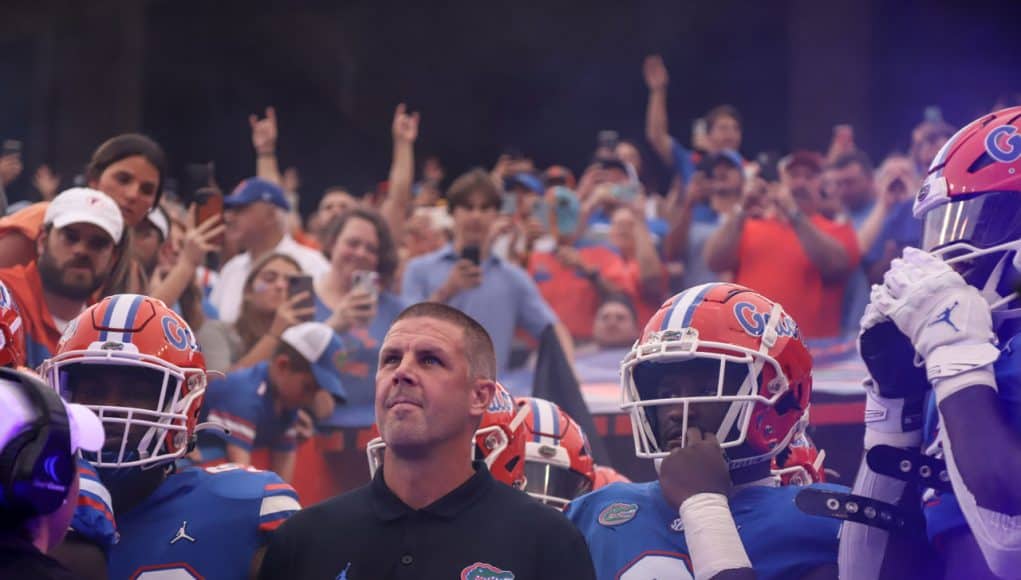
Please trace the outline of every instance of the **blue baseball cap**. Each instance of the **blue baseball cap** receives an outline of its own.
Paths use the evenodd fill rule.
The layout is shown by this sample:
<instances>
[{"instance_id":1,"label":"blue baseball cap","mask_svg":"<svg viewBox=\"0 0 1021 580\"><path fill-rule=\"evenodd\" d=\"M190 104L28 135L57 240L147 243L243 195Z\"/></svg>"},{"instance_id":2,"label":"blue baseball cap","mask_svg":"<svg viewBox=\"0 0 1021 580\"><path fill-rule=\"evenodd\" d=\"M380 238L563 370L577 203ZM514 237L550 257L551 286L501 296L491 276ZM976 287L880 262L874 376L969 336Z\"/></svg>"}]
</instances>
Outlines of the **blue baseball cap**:
<instances>
[{"instance_id":1,"label":"blue baseball cap","mask_svg":"<svg viewBox=\"0 0 1021 580\"><path fill-rule=\"evenodd\" d=\"M291 207L283 190L277 185L265 179L254 177L242 181L233 191L230 195L224 198L224 206L228 208L234 208L246 206L259 201L270 203L288 211Z\"/></svg>"},{"instance_id":2,"label":"blue baseball cap","mask_svg":"<svg viewBox=\"0 0 1021 580\"><path fill-rule=\"evenodd\" d=\"M545 191L543 184L540 178L530 173L521 172L507 177L504 181L504 190L509 191L517 187L526 189L542 195Z\"/></svg>"},{"instance_id":3,"label":"blue baseball cap","mask_svg":"<svg viewBox=\"0 0 1021 580\"><path fill-rule=\"evenodd\" d=\"M710 175L713 169L720 164L728 164L739 170L743 168L744 161L739 154L732 150L722 150L720 152L706 156L699 165L698 169Z\"/></svg>"},{"instance_id":4,"label":"blue baseball cap","mask_svg":"<svg viewBox=\"0 0 1021 580\"><path fill-rule=\"evenodd\" d=\"M339 367L346 352L339 338L329 326L316 322L305 322L291 327L282 333L281 340L296 350L310 363L312 373L319 387L324 389L341 402L347 401L347 395L342 383Z\"/></svg>"}]
</instances>

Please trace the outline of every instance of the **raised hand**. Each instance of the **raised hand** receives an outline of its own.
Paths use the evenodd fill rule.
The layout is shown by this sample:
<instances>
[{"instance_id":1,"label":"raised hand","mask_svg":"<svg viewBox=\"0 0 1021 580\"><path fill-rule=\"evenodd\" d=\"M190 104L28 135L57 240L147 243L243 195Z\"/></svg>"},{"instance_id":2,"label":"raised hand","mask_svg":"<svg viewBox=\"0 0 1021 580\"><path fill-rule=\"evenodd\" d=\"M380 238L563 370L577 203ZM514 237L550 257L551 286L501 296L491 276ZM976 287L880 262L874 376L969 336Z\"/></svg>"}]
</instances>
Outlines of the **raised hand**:
<instances>
[{"instance_id":1,"label":"raised hand","mask_svg":"<svg viewBox=\"0 0 1021 580\"><path fill-rule=\"evenodd\" d=\"M222 236L226 228L221 216L215 216L194 227L188 229L183 240L181 254L181 259L194 267L201 265L206 255L211 252L219 252L222 244Z\"/></svg>"},{"instance_id":2,"label":"raised hand","mask_svg":"<svg viewBox=\"0 0 1021 580\"><path fill-rule=\"evenodd\" d=\"M646 85L650 91L665 90L669 82L669 76L666 68L660 55L654 54L646 57L643 64L643 73Z\"/></svg>"},{"instance_id":3,"label":"raised hand","mask_svg":"<svg viewBox=\"0 0 1021 580\"><path fill-rule=\"evenodd\" d=\"M313 319L315 312L315 306L303 307L297 307L300 303L310 298L309 292L305 291L290 297L278 308L275 315L270 328L270 334L276 337L280 337L283 332L292 326Z\"/></svg>"},{"instance_id":4,"label":"raised hand","mask_svg":"<svg viewBox=\"0 0 1021 580\"><path fill-rule=\"evenodd\" d=\"M408 114L405 103L401 103L396 107L392 125L392 134L395 142L414 143L417 138L420 116L418 112Z\"/></svg>"},{"instance_id":5,"label":"raised hand","mask_svg":"<svg viewBox=\"0 0 1021 580\"><path fill-rule=\"evenodd\" d=\"M272 107L267 107L265 111L265 118L259 119L257 115L250 115L249 120L251 131L251 137L253 146L257 154L271 154L275 152L278 133L278 129L275 109Z\"/></svg>"},{"instance_id":6,"label":"raised hand","mask_svg":"<svg viewBox=\"0 0 1021 580\"><path fill-rule=\"evenodd\" d=\"M52 200L58 192L60 184L60 176L54 173L46 164L38 166L33 178L33 184L44 200Z\"/></svg>"},{"instance_id":7,"label":"raised hand","mask_svg":"<svg viewBox=\"0 0 1021 580\"><path fill-rule=\"evenodd\" d=\"M378 296L361 288L354 288L341 299L327 323L338 333L348 332L351 328L368 326L376 316L378 305Z\"/></svg>"}]
</instances>

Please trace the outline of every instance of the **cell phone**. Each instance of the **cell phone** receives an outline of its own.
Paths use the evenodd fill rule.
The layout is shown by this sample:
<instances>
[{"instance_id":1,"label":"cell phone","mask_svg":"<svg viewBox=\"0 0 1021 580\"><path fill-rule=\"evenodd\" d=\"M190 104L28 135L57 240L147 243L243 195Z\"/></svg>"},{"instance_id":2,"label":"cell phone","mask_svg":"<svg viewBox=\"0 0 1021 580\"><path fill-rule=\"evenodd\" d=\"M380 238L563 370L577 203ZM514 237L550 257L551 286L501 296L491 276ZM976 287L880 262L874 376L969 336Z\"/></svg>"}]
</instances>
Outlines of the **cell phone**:
<instances>
[{"instance_id":1,"label":"cell phone","mask_svg":"<svg viewBox=\"0 0 1021 580\"><path fill-rule=\"evenodd\" d=\"M201 224L219 215L222 223L223 210L224 208L222 195L218 190L208 187L197 189L193 197L196 207L196 225ZM214 239L214 243L222 245L223 241L223 234Z\"/></svg>"},{"instance_id":2,"label":"cell phone","mask_svg":"<svg viewBox=\"0 0 1021 580\"><path fill-rule=\"evenodd\" d=\"M20 155L22 151L22 142L18 140L10 139L4 140L2 152L0 156Z\"/></svg>"},{"instance_id":3,"label":"cell phone","mask_svg":"<svg viewBox=\"0 0 1021 580\"><path fill-rule=\"evenodd\" d=\"M619 142L619 133L614 130L600 130L597 135L597 144L598 148L609 148L611 151L615 149Z\"/></svg>"},{"instance_id":4,"label":"cell phone","mask_svg":"<svg viewBox=\"0 0 1021 580\"><path fill-rule=\"evenodd\" d=\"M462 249L460 257L471 262L477 266L480 264L481 258L480 248L477 246L467 246Z\"/></svg>"},{"instance_id":5,"label":"cell phone","mask_svg":"<svg viewBox=\"0 0 1021 580\"><path fill-rule=\"evenodd\" d=\"M288 299L304 292L308 292L308 296L294 305L295 309L308 308L313 308L315 304L315 299L313 279L311 275L298 275L288 278ZM314 319L314 313L300 318L305 321L310 321Z\"/></svg>"},{"instance_id":6,"label":"cell phone","mask_svg":"<svg viewBox=\"0 0 1021 580\"><path fill-rule=\"evenodd\" d=\"M771 183L780 181L779 170L779 156L774 152L762 152L757 156L756 160L759 166L758 176L764 180Z\"/></svg>"},{"instance_id":7,"label":"cell phone","mask_svg":"<svg viewBox=\"0 0 1021 580\"><path fill-rule=\"evenodd\" d=\"M368 292L374 296L378 296L379 286L379 276L377 272L365 270L357 270L352 273L352 287L358 289Z\"/></svg>"},{"instance_id":8,"label":"cell phone","mask_svg":"<svg viewBox=\"0 0 1021 580\"><path fill-rule=\"evenodd\" d=\"M185 168L185 174L184 195L191 195L194 202L199 191L214 187L214 162L208 162L206 163L194 163L188 164Z\"/></svg>"}]
</instances>

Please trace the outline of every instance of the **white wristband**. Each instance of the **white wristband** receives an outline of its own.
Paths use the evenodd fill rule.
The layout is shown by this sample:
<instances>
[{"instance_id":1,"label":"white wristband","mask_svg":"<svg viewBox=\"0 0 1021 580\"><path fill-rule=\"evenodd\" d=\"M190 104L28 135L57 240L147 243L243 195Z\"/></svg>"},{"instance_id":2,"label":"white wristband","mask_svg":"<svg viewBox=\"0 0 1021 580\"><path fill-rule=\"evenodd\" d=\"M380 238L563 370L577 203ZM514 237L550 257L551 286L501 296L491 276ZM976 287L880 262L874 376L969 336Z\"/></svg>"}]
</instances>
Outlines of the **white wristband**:
<instances>
[{"instance_id":1,"label":"white wristband","mask_svg":"<svg viewBox=\"0 0 1021 580\"><path fill-rule=\"evenodd\" d=\"M877 394L874 389L870 389L866 391L865 428L864 446L866 451L877 445L888 445L900 448L916 449L922 444L922 425L920 419L915 429L905 430L904 411L905 399L886 398Z\"/></svg>"},{"instance_id":2,"label":"white wristband","mask_svg":"<svg viewBox=\"0 0 1021 580\"><path fill-rule=\"evenodd\" d=\"M747 568L751 569L752 565L738 533L726 496L713 493L699 493L685 500L680 507L679 512L684 528L686 541L696 580L707 580L726 570Z\"/></svg>"}]
</instances>

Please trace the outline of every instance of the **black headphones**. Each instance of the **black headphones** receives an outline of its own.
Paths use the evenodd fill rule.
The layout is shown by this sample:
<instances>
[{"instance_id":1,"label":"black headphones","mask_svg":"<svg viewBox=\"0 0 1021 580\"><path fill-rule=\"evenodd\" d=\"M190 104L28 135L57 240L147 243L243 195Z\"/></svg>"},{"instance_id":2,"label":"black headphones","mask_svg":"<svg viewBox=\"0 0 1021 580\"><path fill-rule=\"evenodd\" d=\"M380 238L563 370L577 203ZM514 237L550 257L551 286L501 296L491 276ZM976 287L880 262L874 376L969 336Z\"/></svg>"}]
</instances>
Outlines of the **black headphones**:
<instances>
[{"instance_id":1,"label":"black headphones","mask_svg":"<svg viewBox=\"0 0 1021 580\"><path fill-rule=\"evenodd\" d=\"M21 391L36 410L37 418L29 423L26 430L9 441L0 452L0 508L28 517L49 514L57 510L65 500L77 468L71 448L68 412L57 391L35 377L7 368L0 368L0 380L19 385Z\"/></svg>"}]
</instances>

